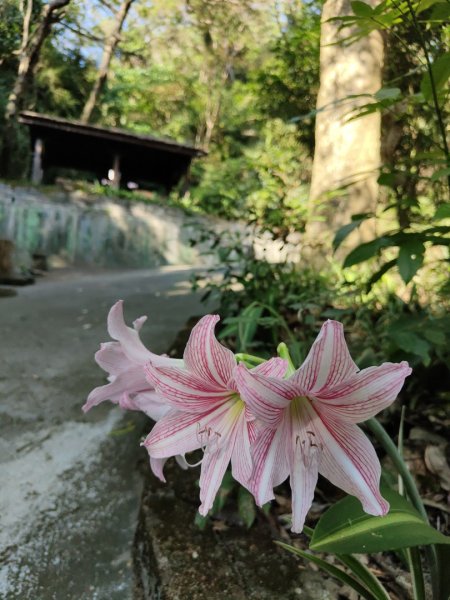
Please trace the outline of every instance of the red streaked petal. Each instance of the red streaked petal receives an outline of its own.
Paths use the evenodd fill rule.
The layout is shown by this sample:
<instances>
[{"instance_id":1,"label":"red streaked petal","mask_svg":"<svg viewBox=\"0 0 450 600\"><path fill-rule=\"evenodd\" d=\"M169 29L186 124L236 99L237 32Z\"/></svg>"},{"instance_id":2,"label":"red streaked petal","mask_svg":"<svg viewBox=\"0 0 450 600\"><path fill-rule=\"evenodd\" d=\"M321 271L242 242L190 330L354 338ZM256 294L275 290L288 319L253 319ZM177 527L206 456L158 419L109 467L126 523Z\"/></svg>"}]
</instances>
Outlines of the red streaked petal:
<instances>
[{"instance_id":1,"label":"red streaked petal","mask_svg":"<svg viewBox=\"0 0 450 600\"><path fill-rule=\"evenodd\" d=\"M251 369L252 373L268 377L279 378L283 378L286 372L288 366L288 362L283 359L278 357L274 357L259 365Z\"/></svg>"},{"instance_id":2,"label":"red streaked petal","mask_svg":"<svg viewBox=\"0 0 450 600\"><path fill-rule=\"evenodd\" d=\"M236 360L233 353L217 341L214 334L215 325L221 318L216 315L205 315L195 326L192 330L184 353L184 360L188 370L196 374L200 379L227 389L230 380L232 376L233 370L236 365Z\"/></svg>"},{"instance_id":3,"label":"red streaked petal","mask_svg":"<svg viewBox=\"0 0 450 600\"><path fill-rule=\"evenodd\" d=\"M151 391L151 386L146 379L143 367L137 366L118 374L110 384L98 387L91 391L84 406L81 408L86 412L103 401L108 400L118 404L123 394L131 394L142 391Z\"/></svg>"},{"instance_id":4,"label":"red streaked petal","mask_svg":"<svg viewBox=\"0 0 450 600\"><path fill-rule=\"evenodd\" d=\"M269 426L276 427L281 420L283 411L290 404L290 400L297 395L296 388L289 381L280 379L265 377L254 372L254 370L248 370L242 362L236 369L234 375L238 388L239 393L254 415Z\"/></svg>"},{"instance_id":5,"label":"red streaked petal","mask_svg":"<svg viewBox=\"0 0 450 600\"><path fill-rule=\"evenodd\" d=\"M233 478L245 487L249 487L249 481L252 475L252 459L250 447L250 441L248 424L243 411L236 425L236 432L234 446L231 458Z\"/></svg>"},{"instance_id":6,"label":"red streaked petal","mask_svg":"<svg viewBox=\"0 0 450 600\"><path fill-rule=\"evenodd\" d=\"M200 486L200 497L201 505L199 508L199 512L202 516L206 516L212 506L218 490L221 484L232 455L234 441L230 440L219 449L213 452L205 452L201 467Z\"/></svg>"},{"instance_id":7,"label":"red streaked petal","mask_svg":"<svg viewBox=\"0 0 450 600\"><path fill-rule=\"evenodd\" d=\"M277 429L266 427L260 430L252 447L253 467L253 472L251 482L251 490L255 498L256 503L261 506L274 498L273 488L279 485L288 477L290 468L288 457L291 440L291 428L289 415L286 414Z\"/></svg>"},{"instance_id":8,"label":"red streaked petal","mask_svg":"<svg viewBox=\"0 0 450 600\"><path fill-rule=\"evenodd\" d=\"M165 398L172 406L180 410L192 412L204 412L225 401L231 396L232 392L224 389L216 384L201 379L196 375L181 369L170 367L155 367L152 365L146 365L145 370L149 382L154 385L159 394Z\"/></svg>"},{"instance_id":9,"label":"red streaked petal","mask_svg":"<svg viewBox=\"0 0 450 600\"><path fill-rule=\"evenodd\" d=\"M379 490L379 485L381 470L379 460L371 443L358 426L331 417L318 410L316 405L315 409L316 414L312 421L313 430L322 445L323 451L319 472L335 485L350 494L355 496L361 501L364 511L373 515L385 515L388 511L389 505L382 497ZM314 410L310 405L310 411Z\"/></svg>"},{"instance_id":10,"label":"red streaked petal","mask_svg":"<svg viewBox=\"0 0 450 600\"><path fill-rule=\"evenodd\" d=\"M311 506L314 496L314 492L318 477L320 463L322 455L322 447L315 434L312 421L313 412L306 398L295 400L291 407L292 423L291 445L289 454L290 468L290 484L292 492L292 531L298 533L302 532L306 516Z\"/></svg>"},{"instance_id":11,"label":"red streaked petal","mask_svg":"<svg viewBox=\"0 0 450 600\"><path fill-rule=\"evenodd\" d=\"M319 401L320 409L323 413L343 420L352 423L362 422L372 417L390 405L396 398L404 383L405 378L411 373L411 369L406 361L401 363L385 363L377 367L370 367L361 371L352 377L333 388L315 395L315 398Z\"/></svg>"},{"instance_id":12,"label":"red streaked petal","mask_svg":"<svg viewBox=\"0 0 450 600\"><path fill-rule=\"evenodd\" d=\"M150 455L156 458L165 458L179 454L183 455L204 446L204 440L201 432L208 428L215 430L223 415L230 407L230 401L206 413L202 414L196 413L187 413L177 410L173 410L156 423L152 430L144 442L144 445L147 449Z\"/></svg>"},{"instance_id":13,"label":"red streaked petal","mask_svg":"<svg viewBox=\"0 0 450 600\"><path fill-rule=\"evenodd\" d=\"M342 324L336 321L328 320L322 327L307 357L302 365L293 375L291 379L300 386L304 393L317 393L321 390L326 390L344 381L357 372L358 368L351 358L344 336Z\"/></svg>"}]
</instances>

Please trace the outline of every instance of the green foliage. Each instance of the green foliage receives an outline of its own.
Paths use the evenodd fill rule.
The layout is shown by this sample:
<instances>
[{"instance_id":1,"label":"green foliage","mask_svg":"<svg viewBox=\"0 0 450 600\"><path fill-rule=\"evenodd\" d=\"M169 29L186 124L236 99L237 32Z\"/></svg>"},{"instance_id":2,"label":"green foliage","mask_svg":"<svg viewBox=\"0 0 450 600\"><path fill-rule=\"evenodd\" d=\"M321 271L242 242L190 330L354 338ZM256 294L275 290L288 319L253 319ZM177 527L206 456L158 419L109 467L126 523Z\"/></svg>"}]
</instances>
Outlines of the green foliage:
<instances>
[{"instance_id":1,"label":"green foliage","mask_svg":"<svg viewBox=\"0 0 450 600\"><path fill-rule=\"evenodd\" d=\"M406 499L391 489L385 489L381 492L390 505L389 513L383 517L374 517L364 512L359 501L350 495L335 504L321 517L314 531L310 545L311 550L330 552L338 554L361 553L371 553L429 544L450 544L450 539L428 525Z\"/></svg>"},{"instance_id":2,"label":"green foliage","mask_svg":"<svg viewBox=\"0 0 450 600\"><path fill-rule=\"evenodd\" d=\"M378 182L385 188L386 203L376 216L380 224L381 236L358 246L345 259L344 268L370 260L378 268L368 280L369 287L380 281L388 271L395 268L406 285L413 281L416 285L429 286L422 270L432 262L441 261L440 268L447 268L450 244L450 226L445 221L448 216L445 199L450 191L450 158L446 136L446 120L448 116L448 82L450 75L450 54L448 48L448 4L426 0L418 2L407 0L400 4L391 0L385 0L374 8L358 0L352 3L353 15L337 19L343 27L352 26L352 34L345 40L348 44L374 30L382 30L386 41L386 85L357 109L352 118L357 118L375 112L382 112L386 143L384 162ZM338 231L335 238L335 249L360 224L359 215L355 215L353 220ZM382 222L390 219L390 226ZM430 280L436 291L437 284Z\"/></svg>"}]
</instances>

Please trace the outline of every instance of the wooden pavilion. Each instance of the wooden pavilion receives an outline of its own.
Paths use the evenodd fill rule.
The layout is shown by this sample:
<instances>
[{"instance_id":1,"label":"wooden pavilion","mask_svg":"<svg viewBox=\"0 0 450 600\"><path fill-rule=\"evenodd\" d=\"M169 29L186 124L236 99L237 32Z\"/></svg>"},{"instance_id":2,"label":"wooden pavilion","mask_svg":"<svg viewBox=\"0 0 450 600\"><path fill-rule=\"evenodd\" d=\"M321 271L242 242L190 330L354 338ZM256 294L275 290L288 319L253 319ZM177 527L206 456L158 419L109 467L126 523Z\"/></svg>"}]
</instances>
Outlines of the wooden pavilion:
<instances>
[{"instance_id":1,"label":"wooden pavilion","mask_svg":"<svg viewBox=\"0 0 450 600\"><path fill-rule=\"evenodd\" d=\"M205 152L192 146L165 139L139 134L116 128L107 128L27 111L20 114L19 122L29 127L33 152L32 171L32 182L40 183L46 170L53 167L77 170L94 174L100 180L108 179L113 187L126 187L128 183L132 182L140 187L155 186L170 190L188 171L193 158L204 156Z\"/></svg>"}]
</instances>

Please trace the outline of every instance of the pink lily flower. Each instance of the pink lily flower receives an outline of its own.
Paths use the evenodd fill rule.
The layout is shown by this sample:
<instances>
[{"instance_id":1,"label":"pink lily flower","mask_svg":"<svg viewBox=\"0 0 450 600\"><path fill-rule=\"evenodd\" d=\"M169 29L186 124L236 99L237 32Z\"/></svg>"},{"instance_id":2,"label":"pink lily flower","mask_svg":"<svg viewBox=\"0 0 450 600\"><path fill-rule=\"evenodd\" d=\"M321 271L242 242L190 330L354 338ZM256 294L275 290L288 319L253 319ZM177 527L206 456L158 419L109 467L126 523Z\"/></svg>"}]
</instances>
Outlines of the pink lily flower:
<instances>
[{"instance_id":1,"label":"pink lily flower","mask_svg":"<svg viewBox=\"0 0 450 600\"><path fill-rule=\"evenodd\" d=\"M180 365L182 361L156 355L148 350L140 340L139 332L148 317L144 316L135 320L132 329L125 324L123 313L123 301L119 300L111 308L108 315L107 323L109 336L117 341L102 343L100 349L95 355L95 359L99 366L108 373L108 384L95 388L89 395L82 411L86 412L103 401L109 400L125 409L142 411L155 420L159 419L171 409L156 392L145 376L144 365L150 361L157 365Z\"/></svg>"},{"instance_id":2,"label":"pink lily flower","mask_svg":"<svg viewBox=\"0 0 450 600\"><path fill-rule=\"evenodd\" d=\"M250 445L255 436L255 422L239 395L233 374L236 367L236 359L233 353L218 342L214 335L214 328L220 317L208 314L200 320L192 331L184 353L185 370L171 366L161 366L153 363L147 366L148 378L158 392L173 407L170 412L158 421L144 443L149 453L154 473L158 469L152 461L160 461L175 455L184 455L202 447L204 452L201 464L200 489L200 514L206 515L211 508L228 465L231 461L233 477L244 486L248 485L252 472L252 461ZM276 357L252 370L261 374L280 377L286 372L287 362ZM161 461L159 477L164 480Z\"/></svg>"},{"instance_id":3,"label":"pink lily flower","mask_svg":"<svg viewBox=\"0 0 450 600\"><path fill-rule=\"evenodd\" d=\"M254 467L250 488L259 506L274 498L273 489L289 476L292 493L292 531L298 533L302 531L306 515L311 505L319 473L346 492L357 497L368 514L383 515L389 511L389 505L380 494L379 487L381 467L372 444L356 424L371 418L394 401L411 369L407 363L387 363L359 371L348 351L341 323L329 320L324 324L303 365L285 380L248 370L242 363L236 368L235 377L240 394L254 415L265 424L252 447Z\"/></svg>"}]
</instances>

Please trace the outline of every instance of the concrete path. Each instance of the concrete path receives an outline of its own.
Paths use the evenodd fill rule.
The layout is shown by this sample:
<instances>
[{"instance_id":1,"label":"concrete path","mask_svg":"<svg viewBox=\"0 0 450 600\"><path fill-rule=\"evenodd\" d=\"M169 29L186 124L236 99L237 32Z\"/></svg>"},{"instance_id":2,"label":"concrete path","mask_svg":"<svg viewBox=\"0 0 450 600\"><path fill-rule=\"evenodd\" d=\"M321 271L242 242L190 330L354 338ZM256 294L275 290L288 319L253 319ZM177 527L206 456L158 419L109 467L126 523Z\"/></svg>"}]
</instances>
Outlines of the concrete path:
<instances>
[{"instance_id":1,"label":"concrete path","mask_svg":"<svg viewBox=\"0 0 450 600\"><path fill-rule=\"evenodd\" d=\"M141 482L135 464L144 451L138 446L146 421L134 413L125 413L106 402L84 416L80 409L89 391L106 380L92 358L101 341L107 341L106 316L110 306L119 298L124 299L127 323L145 313L149 318L142 331L142 339L154 352L163 352L189 316L205 311L197 297L190 293L189 270L166 268L161 270L86 274L73 272L63 276L49 275L32 286L18 290L18 297L0 298L0 598L7 600L126 600L131 598L133 578L130 553L141 492Z\"/></svg>"}]
</instances>

